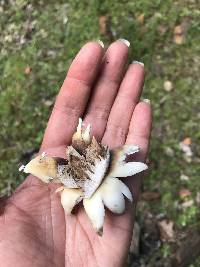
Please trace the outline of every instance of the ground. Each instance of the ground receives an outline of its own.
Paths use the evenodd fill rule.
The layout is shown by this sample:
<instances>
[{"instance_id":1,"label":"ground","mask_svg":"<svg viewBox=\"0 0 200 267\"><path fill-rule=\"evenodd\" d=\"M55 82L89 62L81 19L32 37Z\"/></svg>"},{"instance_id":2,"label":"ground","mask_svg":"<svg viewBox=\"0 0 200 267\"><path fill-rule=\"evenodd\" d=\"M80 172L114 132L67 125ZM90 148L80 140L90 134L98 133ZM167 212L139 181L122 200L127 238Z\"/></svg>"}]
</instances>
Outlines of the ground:
<instances>
[{"instance_id":1,"label":"ground","mask_svg":"<svg viewBox=\"0 0 200 267\"><path fill-rule=\"evenodd\" d=\"M157 266L158 258L166 262L172 257L173 247L181 233L186 233L199 227L200 183L199 179L200 165L200 132L199 128L200 110L199 80L200 58L199 34L200 26L200 12L198 8L198 1L193 0L165 1L157 0L123 1L115 0L100 1L96 0L86 1L69 0L50 3L46 0L35 1L19 0L0 1L0 71L1 75L0 90L0 183L1 194L10 194L24 177L18 171L18 166L27 161L34 152L38 150L43 134L55 97L64 78L68 67L74 56L83 44L88 41L102 39L106 45L119 38L125 38L131 42L129 61L138 60L144 62L146 71L146 81L142 98L150 98L154 112L154 121L149 160L150 171L144 183L143 194L139 205L138 220L142 226L146 217L156 219L156 224L167 220L173 224L174 231L171 237L158 237L162 241L148 255L149 259L145 266ZM200 267L200 259L197 259L190 267Z\"/></svg>"}]
</instances>

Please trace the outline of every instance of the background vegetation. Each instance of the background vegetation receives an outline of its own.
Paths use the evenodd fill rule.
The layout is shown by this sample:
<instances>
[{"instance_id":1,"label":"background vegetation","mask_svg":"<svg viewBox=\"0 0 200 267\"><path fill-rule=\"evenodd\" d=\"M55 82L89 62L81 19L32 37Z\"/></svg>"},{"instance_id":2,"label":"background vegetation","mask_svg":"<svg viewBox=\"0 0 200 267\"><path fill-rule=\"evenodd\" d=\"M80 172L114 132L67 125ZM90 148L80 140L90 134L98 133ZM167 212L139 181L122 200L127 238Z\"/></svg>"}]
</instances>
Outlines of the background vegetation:
<instances>
[{"instance_id":1,"label":"background vegetation","mask_svg":"<svg viewBox=\"0 0 200 267\"><path fill-rule=\"evenodd\" d=\"M199 76L200 62L200 13L198 0L155 0L151 1L145 0L133 1L129 0L81 1L76 0L56 1L0 0L0 72L1 76L0 91L0 190L2 195L10 193L24 177L18 173L18 166L26 161L39 147L43 134L55 97L64 79L69 64L82 45L89 40L102 39L106 45L119 38L125 38L131 42L129 61L138 60L144 62L147 74L143 97L151 99L154 111L154 122L149 162L151 169L149 176L145 181L141 200L139 204L138 222L141 227L141 249L139 257L132 266L172 266L167 264L174 252L174 246L190 237L187 233L199 227L200 215L199 209L200 201L200 132L199 128L200 112ZM153 220L159 229L159 237L154 241L145 224L148 219ZM189 266L200 266L200 259ZM147 246L146 231L149 236L150 247ZM163 221L169 226L166 234L166 225L162 226Z\"/></svg>"}]
</instances>

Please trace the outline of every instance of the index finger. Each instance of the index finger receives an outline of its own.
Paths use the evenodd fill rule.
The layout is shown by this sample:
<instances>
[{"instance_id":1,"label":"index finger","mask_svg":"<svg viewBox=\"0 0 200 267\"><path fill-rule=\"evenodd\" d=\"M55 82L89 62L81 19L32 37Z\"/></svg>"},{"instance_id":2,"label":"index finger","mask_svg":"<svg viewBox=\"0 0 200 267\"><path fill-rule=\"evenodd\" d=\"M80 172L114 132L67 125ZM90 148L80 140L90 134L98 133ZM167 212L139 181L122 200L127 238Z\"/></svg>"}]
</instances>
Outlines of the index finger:
<instances>
[{"instance_id":1,"label":"index finger","mask_svg":"<svg viewBox=\"0 0 200 267\"><path fill-rule=\"evenodd\" d=\"M56 147L60 146L64 144L65 145L71 141L71 138L77 124L78 118L82 116L85 110L92 86L95 80L102 60L103 54L103 50L101 44L97 42L91 42L84 45L73 61L70 67L66 77L58 95L51 115L46 129L41 150L50 147Z\"/></svg>"}]
</instances>

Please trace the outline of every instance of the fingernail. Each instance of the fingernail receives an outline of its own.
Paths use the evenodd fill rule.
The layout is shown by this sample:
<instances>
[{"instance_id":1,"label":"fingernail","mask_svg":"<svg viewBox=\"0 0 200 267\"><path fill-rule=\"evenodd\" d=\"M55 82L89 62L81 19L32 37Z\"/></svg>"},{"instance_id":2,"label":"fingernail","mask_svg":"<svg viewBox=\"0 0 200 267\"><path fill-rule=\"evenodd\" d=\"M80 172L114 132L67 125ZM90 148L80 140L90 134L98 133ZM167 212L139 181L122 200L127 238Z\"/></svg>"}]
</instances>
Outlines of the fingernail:
<instances>
[{"instance_id":1,"label":"fingernail","mask_svg":"<svg viewBox=\"0 0 200 267\"><path fill-rule=\"evenodd\" d=\"M122 42L128 47L130 46L130 42L128 40L121 38L118 40Z\"/></svg>"},{"instance_id":2,"label":"fingernail","mask_svg":"<svg viewBox=\"0 0 200 267\"><path fill-rule=\"evenodd\" d=\"M144 67L144 63L137 61L133 61L132 64L138 64Z\"/></svg>"},{"instance_id":3,"label":"fingernail","mask_svg":"<svg viewBox=\"0 0 200 267\"><path fill-rule=\"evenodd\" d=\"M144 102L148 104L151 104L151 101L148 99L143 99L142 102Z\"/></svg>"},{"instance_id":4,"label":"fingernail","mask_svg":"<svg viewBox=\"0 0 200 267\"><path fill-rule=\"evenodd\" d=\"M103 49L104 47L104 43L100 40L98 40L97 42Z\"/></svg>"}]
</instances>

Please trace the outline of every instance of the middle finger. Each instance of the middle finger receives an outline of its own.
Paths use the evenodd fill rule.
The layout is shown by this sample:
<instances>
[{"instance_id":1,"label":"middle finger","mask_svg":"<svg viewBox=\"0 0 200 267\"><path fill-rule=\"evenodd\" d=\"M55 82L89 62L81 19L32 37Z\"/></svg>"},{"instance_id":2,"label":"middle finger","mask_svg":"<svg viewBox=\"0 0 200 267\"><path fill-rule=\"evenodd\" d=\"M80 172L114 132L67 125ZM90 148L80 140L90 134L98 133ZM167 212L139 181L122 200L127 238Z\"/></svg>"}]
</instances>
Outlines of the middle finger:
<instances>
[{"instance_id":1,"label":"middle finger","mask_svg":"<svg viewBox=\"0 0 200 267\"><path fill-rule=\"evenodd\" d=\"M102 68L89 103L88 108L85 115L84 122L86 124L90 123L92 126L92 134L98 139L96 140L101 140L106 126L108 117L113 103L115 98L124 73L128 55L129 42L123 39L120 39L110 45L106 53L102 63Z\"/></svg>"}]
</instances>

